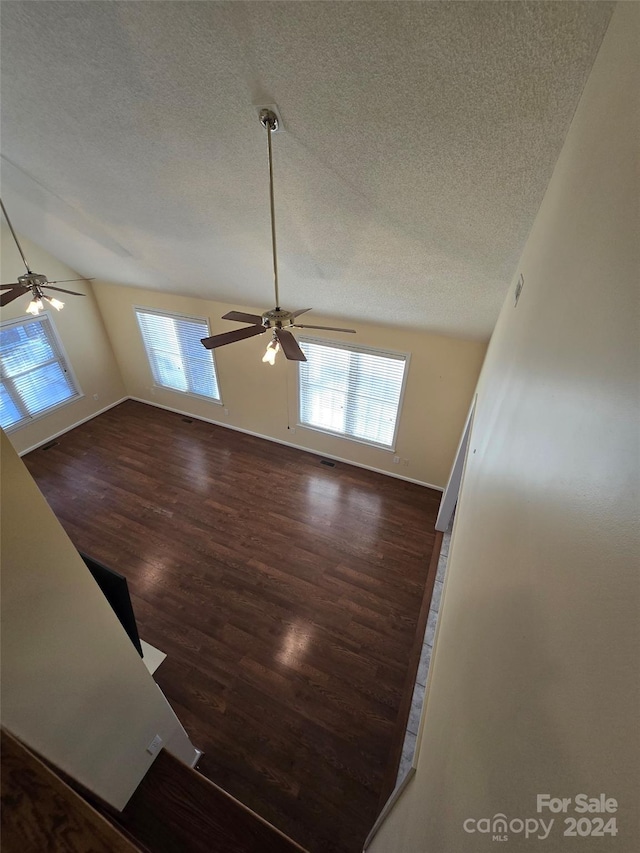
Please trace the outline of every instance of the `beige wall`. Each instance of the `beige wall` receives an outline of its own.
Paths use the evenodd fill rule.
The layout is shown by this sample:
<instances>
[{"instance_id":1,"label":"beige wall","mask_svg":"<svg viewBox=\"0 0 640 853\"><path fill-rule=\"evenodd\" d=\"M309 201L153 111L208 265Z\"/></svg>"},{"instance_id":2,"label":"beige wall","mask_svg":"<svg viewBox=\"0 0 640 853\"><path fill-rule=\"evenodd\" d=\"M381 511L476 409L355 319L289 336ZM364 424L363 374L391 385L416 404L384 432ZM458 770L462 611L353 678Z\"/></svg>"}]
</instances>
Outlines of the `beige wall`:
<instances>
[{"instance_id":1,"label":"beige wall","mask_svg":"<svg viewBox=\"0 0 640 853\"><path fill-rule=\"evenodd\" d=\"M2 725L46 758L118 808L123 807L154 759L145 750L157 733L172 751L187 762L196 756L178 720L146 668L85 565L4 433L0 430L2 475L1 486L2 566Z\"/></svg>"},{"instance_id":2,"label":"beige wall","mask_svg":"<svg viewBox=\"0 0 640 853\"><path fill-rule=\"evenodd\" d=\"M267 338L247 340L215 352L224 407L176 392L155 388L133 311L134 305L208 317L213 334L238 327L220 318L232 305L98 282L73 284L68 287L86 293L86 297L61 296L66 308L49 312L82 391L83 397L10 433L9 438L19 454L38 445L129 395L293 445L435 486L444 487L486 349L485 343L357 323L357 343L410 353L411 358L395 453L297 427L296 367L280 357L273 368L260 363ZM75 272L24 237L19 236L33 269L46 274L50 280L76 278ZM11 281L24 270L7 226L2 224L2 281ZM27 296L2 308L2 320L25 316ZM316 315L309 321L319 325L345 325L340 319ZM343 340L350 336L328 334L327 339ZM265 306L244 307L259 314ZM402 458L399 465L393 463L394 454Z\"/></svg>"},{"instance_id":3,"label":"beige wall","mask_svg":"<svg viewBox=\"0 0 640 853\"><path fill-rule=\"evenodd\" d=\"M224 407L169 390L155 389L134 313L135 305L209 318L212 334L237 328L238 324L220 319L223 314L237 306L97 282L94 289L129 395L324 454L441 487L445 485L486 349L486 344L384 327L358 323L356 337L327 333L327 338L354 341L362 344L411 353L411 359L395 454L408 461L407 465L393 463L394 453L298 427L296 423L296 395L297 367L280 356L273 368L260 362L267 343L266 335L218 349L215 355ZM345 325L337 318L314 316L308 321L318 325ZM260 313L262 309L255 306L244 310Z\"/></svg>"},{"instance_id":4,"label":"beige wall","mask_svg":"<svg viewBox=\"0 0 640 853\"><path fill-rule=\"evenodd\" d=\"M623 2L616 9L517 271L525 276L525 287L516 309L511 289L497 325L478 388L478 404L456 523L428 691L416 774L370 846L371 853L478 853L501 846L513 850L637 851L640 839L638 652L640 648L638 592L640 586L638 400L638 113L640 6ZM537 818L536 794L571 797L582 792L594 797L603 793L619 802L617 837L564 838L564 815L559 815L545 842L510 832L508 844L493 843L490 835L464 832L463 820L505 814L510 818ZM566 816L576 815L572 801Z\"/></svg>"},{"instance_id":5,"label":"beige wall","mask_svg":"<svg viewBox=\"0 0 640 853\"><path fill-rule=\"evenodd\" d=\"M48 313L57 331L84 396L77 400L10 433L10 440L19 453L44 442L51 437L92 416L125 396L124 386L106 334L90 283L76 282L60 286L86 294L83 298L57 294L66 306L59 312L51 309ZM18 235L33 271L44 273L50 281L77 278L77 273L25 238ZM25 270L8 228L3 221L1 234L2 256L1 273L3 282L15 281ZM5 320L30 316L25 313L30 297L25 296L3 307L0 319Z\"/></svg>"}]
</instances>

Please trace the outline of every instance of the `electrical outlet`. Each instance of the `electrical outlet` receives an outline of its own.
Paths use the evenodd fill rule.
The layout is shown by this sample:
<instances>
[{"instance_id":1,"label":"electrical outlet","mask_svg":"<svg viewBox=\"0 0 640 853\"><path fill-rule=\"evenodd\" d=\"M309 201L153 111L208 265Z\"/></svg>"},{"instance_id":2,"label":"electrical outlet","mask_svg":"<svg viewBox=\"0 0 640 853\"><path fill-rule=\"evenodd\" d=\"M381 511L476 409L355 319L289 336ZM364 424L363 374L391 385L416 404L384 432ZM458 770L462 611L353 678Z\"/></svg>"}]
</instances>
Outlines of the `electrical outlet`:
<instances>
[{"instance_id":1,"label":"electrical outlet","mask_svg":"<svg viewBox=\"0 0 640 853\"><path fill-rule=\"evenodd\" d=\"M223 410L224 411L224 415L227 416L229 415L229 411L228 408L225 407Z\"/></svg>"},{"instance_id":2,"label":"electrical outlet","mask_svg":"<svg viewBox=\"0 0 640 853\"><path fill-rule=\"evenodd\" d=\"M394 456L393 459L393 463L397 465L400 463L400 457L398 456Z\"/></svg>"},{"instance_id":3,"label":"electrical outlet","mask_svg":"<svg viewBox=\"0 0 640 853\"><path fill-rule=\"evenodd\" d=\"M404 467L408 467L409 463L409 459L404 459L403 458L402 463Z\"/></svg>"},{"instance_id":4,"label":"electrical outlet","mask_svg":"<svg viewBox=\"0 0 640 853\"><path fill-rule=\"evenodd\" d=\"M160 749L163 743L161 736L157 734L148 746L146 750L150 755L156 755Z\"/></svg>"},{"instance_id":5,"label":"electrical outlet","mask_svg":"<svg viewBox=\"0 0 640 853\"><path fill-rule=\"evenodd\" d=\"M97 401L99 399L99 395L98 394L94 394L93 397L94 401Z\"/></svg>"}]
</instances>

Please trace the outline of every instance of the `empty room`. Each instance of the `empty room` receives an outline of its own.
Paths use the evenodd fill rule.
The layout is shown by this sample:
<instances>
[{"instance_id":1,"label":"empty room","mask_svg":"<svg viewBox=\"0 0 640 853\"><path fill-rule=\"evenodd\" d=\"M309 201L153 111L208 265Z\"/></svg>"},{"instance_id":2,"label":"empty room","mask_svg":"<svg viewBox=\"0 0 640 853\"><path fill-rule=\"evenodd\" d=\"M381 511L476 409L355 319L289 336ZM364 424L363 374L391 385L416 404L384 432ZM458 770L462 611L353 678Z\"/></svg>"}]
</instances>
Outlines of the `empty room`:
<instances>
[{"instance_id":1,"label":"empty room","mask_svg":"<svg viewBox=\"0 0 640 853\"><path fill-rule=\"evenodd\" d=\"M640 6L622 2L94 2L2 0L2 82L0 355L2 452L2 827L5 850L371 853L477 853L502 840L523 851L540 839L548 850L635 850L640 839L637 712L638 502L638 73Z\"/></svg>"}]
</instances>

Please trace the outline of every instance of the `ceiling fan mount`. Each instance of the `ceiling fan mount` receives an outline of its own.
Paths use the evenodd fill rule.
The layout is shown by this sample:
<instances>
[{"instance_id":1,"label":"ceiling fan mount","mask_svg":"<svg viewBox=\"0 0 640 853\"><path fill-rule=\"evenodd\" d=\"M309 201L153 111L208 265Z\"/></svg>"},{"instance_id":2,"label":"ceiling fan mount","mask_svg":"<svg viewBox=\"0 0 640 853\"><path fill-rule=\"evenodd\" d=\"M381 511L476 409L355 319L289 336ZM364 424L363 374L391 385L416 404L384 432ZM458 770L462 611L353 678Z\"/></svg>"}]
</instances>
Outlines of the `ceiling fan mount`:
<instances>
[{"instance_id":1,"label":"ceiling fan mount","mask_svg":"<svg viewBox=\"0 0 640 853\"><path fill-rule=\"evenodd\" d=\"M259 116L260 122L264 128L272 132L276 132L279 128L279 123L277 115L271 110L267 108L265 108L260 111Z\"/></svg>"},{"instance_id":2,"label":"ceiling fan mount","mask_svg":"<svg viewBox=\"0 0 640 853\"><path fill-rule=\"evenodd\" d=\"M355 329L304 325L296 323L297 317L311 309L302 309L292 312L280 308L276 238L273 169L272 146L271 135L279 129L279 119L274 111L265 106L259 113L260 124L267 130L268 152L270 212L275 299L276 307L259 315L236 311L229 312L221 318L252 324L243 328L202 339L202 344L209 350L273 330L273 334L268 346L263 361L273 364L280 347L288 360L307 361L305 356L296 339L288 329L293 327L298 328L355 333Z\"/></svg>"}]
</instances>

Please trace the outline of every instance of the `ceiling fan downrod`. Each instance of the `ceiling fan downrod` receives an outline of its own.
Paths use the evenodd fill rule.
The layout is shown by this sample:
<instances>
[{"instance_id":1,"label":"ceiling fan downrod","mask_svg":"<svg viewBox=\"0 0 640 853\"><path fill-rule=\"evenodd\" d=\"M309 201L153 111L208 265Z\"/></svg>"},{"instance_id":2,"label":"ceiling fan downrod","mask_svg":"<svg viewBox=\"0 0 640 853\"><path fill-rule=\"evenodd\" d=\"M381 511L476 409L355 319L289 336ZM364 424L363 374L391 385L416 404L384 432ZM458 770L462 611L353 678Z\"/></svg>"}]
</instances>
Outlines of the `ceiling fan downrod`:
<instances>
[{"instance_id":1,"label":"ceiling fan downrod","mask_svg":"<svg viewBox=\"0 0 640 853\"><path fill-rule=\"evenodd\" d=\"M272 248L276 311L280 311L279 300L279 292L276 237L275 215L274 192L272 142L271 136L278 128L278 119L274 112L266 108L261 110L259 115L260 121L267 131L269 176L270 212L271 226Z\"/></svg>"},{"instance_id":2,"label":"ceiling fan downrod","mask_svg":"<svg viewBox=\"0 0 640 853\"><path fill-rule=\"evenodd\" d=\"M299 316L311 310L310 308L299 309L292 312L281 308L279 302L279 288L274 194L273 159L271 134L279 129L279 121L277 113L265 106L259 113L260 122L267 132L269 176L270 213L274 280L276 307L259 315L236 310L227 312L221 319L252 324L232 331L214 335L200 339L205 349L212 349L262 334L268 330L272 330L272 337L262 361L273 365L277 352L281 349L289 361L307 361L306 357L295 337L288 329L296 328L355 333L353 329L301 324L296 322Z\"/></svg>"},{"instance_id":3,"label":"ceiling fan downrod","mask_svg":"<svg viewBox=\"0 0 640 853\"><path fill-rule=\"evenodd\" d=\"M12 235L22 259L28 274L33 274L29 266L22 248L7 212L3 203L0 198L0 205L4 216L6 220Z\"/></svg>"}]
</instances>

